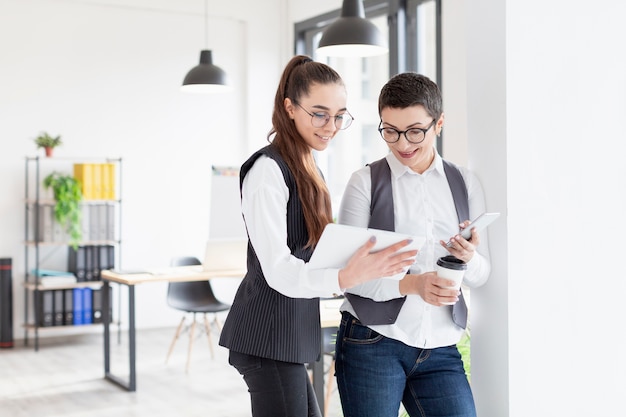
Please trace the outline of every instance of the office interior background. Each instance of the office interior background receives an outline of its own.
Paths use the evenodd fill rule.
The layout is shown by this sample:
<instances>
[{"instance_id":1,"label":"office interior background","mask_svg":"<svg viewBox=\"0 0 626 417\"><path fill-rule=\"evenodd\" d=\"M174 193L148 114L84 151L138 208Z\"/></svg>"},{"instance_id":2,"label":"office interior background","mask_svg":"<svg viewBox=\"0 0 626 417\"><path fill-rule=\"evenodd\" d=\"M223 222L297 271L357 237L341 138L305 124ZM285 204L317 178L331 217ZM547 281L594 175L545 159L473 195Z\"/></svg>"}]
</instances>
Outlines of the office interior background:
<instances>
[{"instance_id":1,"label":"office interior background","mask_svg":"<svg viewBox=\"0 0 626 417\"><path fill-rule=\"evenodd\" d=\"M618 263L625 233L624 202L626 172L623 160L626 105L626 64L621 41L626 37L626 5L618 1L511 0L442 0L442 84L446 120L443 156L474 169L486 190L488 210L504 213L489 229L493 270L488 284L472 292L472 383L480 417L619 415L626 390L622 322L626 277ZM31 140L42 131L63 135L56 156L106 156L123 158L123 268L165 267L174 255L202 256L209 231L212 165L237 167L251 152L266 144L274 93L283 66L294 53L294 24L340 8L341 0L282 0L209 2L208 36L205 36L203 0L0 0L0 185L0 256L13 258L14 330L17 344L22 336L22 317L24 157L40 154ZM186 72L198 62L199 51L209 45L215 62L231 77L233 92L220 95L185 95L178 90ZM165 307L165 283L137 288L137 326L143 328L177 325L179 313ZM363 110L353 114L377 125L374 112ZM351 161L355 171L361 162Z\"/></svg>"}]
</instances>

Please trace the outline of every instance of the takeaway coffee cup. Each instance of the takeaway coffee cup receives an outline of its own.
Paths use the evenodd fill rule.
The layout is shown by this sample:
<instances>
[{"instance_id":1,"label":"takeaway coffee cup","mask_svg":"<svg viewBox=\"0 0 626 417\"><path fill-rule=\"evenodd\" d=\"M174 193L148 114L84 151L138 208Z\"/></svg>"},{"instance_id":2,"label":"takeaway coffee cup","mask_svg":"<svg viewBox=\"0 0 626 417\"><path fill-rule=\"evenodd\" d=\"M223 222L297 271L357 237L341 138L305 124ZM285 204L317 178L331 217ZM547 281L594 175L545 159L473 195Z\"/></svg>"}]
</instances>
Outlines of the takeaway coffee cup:
<instances>
[{"instance_id":1,"label":"takeaway coffee cup","mask_svg":"<svg viewBox=\"0 0 626 417\"><path fill-rule=\"evenodd\" d=\"M449 255L448 256L442 257L437 260L436 267L436 271L438 276L442 278L453 280L455 283L455 285L448 288L453 288L459 290L461 285L464 274L467 268L467 264L461 260L453 256Z\"/></svg>"}]
</instances>

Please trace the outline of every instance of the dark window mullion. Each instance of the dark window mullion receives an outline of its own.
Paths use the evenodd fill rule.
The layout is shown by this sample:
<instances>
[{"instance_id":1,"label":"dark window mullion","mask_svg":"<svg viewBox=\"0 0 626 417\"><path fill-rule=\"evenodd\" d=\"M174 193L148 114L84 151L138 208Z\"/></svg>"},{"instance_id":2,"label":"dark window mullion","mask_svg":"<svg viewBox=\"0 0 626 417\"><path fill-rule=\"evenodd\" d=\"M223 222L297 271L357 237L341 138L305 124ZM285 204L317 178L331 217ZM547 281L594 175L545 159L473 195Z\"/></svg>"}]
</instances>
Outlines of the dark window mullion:
<instances>
[{"instance_id":1,"label":"dark window mullion","mask_svg":"<svg viewBox=\"0 0 626 417\"><path fill-rule=\"evenodd\" d=\"M417 22L417 9L420 4L431 1L435 1L436 35L436 80L434 80L443 92L442 73L442 37L441 32L442 28L441 21L441 0L406 0L406 26L407 30L406 37L406 47L407 71L418 71L419 43L417 35L418 31ZM436 147L439 153L442 154L442 150L443 132L437 139Z\"/></svg>"},{"instance_id":2,"label":"dark window mullion","mask_svg":"<svg viewBox=\"0 0 626 417\"><path fill-rule=\"evenodd\" d=\"M389 41L389 77L407 71L407 56L406 15L405 10L406 4L405 0L390 0L388 7L388 19Z\"/></svg>"}]
</instances>

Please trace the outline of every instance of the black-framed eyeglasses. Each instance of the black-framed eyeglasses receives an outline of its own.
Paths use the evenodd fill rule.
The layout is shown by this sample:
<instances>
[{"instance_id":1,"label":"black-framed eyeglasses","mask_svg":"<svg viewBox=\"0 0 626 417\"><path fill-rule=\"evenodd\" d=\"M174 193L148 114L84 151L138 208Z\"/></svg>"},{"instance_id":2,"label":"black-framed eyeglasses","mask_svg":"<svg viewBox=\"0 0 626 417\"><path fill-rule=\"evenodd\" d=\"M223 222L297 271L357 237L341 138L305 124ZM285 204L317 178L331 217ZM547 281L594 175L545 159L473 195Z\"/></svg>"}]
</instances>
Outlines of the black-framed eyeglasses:
<instances>
[{"instance_id":1,"label":"black-framed eyeglasses","mask_svg":"<svg viewBox=\"0 0 626 417\"><path fill-rule=\"evenodd\" d=\"M393 128L389 127L382 127L382 119L379 124L378 130L382 138L388 143L395 143L400 139L400 135L404 134L406 140L413 144L418 144L424 141L426 134L431 127L436 123L436 119L433 120L426 129L418 128L414 128L408 129L404 131L399 131Z\"/></svg>"},{"instance_id":2,"label":"black-framed eyeglasses","mask_svg":"<svg viewBox=\"0 0 626 417\"><path fill-rule=\"evenodd\" d=\"M329 122L332 117L334 117L334 123L337 129L342 130L347 129L352 123L354 119L350 113L346 111L347 112L333 116L332 116L327 112L323 111L319 111L311 113L302 107L299 103L295 102L296 106L297 105L309 115L311 116L311 122L313 126L318 128L323 127Z\"/></svg>"}]
</instances>

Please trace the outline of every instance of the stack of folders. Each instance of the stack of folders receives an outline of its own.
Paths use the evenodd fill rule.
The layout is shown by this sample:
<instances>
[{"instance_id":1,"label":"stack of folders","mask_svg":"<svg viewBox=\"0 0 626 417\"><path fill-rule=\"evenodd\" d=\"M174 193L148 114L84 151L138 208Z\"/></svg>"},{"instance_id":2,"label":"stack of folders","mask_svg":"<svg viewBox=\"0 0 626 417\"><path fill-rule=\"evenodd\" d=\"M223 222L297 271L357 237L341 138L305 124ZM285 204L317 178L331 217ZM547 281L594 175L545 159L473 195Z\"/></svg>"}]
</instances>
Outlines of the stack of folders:
<instances>
[{"instance_id":1,"label":"stack of folders","mask_svg":"<svg viewBox=\"0 0 626 417\"><path fill-rule=\"evenodd\" d=\"M101 271L115 268L115 247L112 245L82 245L75 248L69 247L68 262L68 271L72 273L76 276L78 282L101 281Z\"/></svg>"},{"instance_id":2,"label":"stack of folders","mask_svg":"<svg viewBox=\"0 0 626 417\"><path fill-rule=\"evenodd\" d=\"M41 327L76 325L82 325L102 322L102 290L98 288L83 287L81 288L43 290L35 292L35 310L37 325ZM109 317L112 317L112 309L110 306L109 311ZM109 306L113 305L110 298Z\"/></svg>"},{"instance_id":3,"label":"stack of folders","mask_svg":"<svg viewBox=\"0 0 626 417\"><path fill-rule=\"evenodd\" d=\"M83 204L81 212L81 227L82 239L85 241L112 241L116 240L116 207L114 203L108 202L92 202L87 204Z\"/></svg>"},{"instance_id":4,"label":"stack of folders","mask_svg":"<svg viewBox=\"0 0 626 417\"><path fill-rule=\"evenodd\" d=\"M77 277L73 273L66 271L62 271L43 269L34 269L30 272L37 278L39 284L43 286L56 286L63 285L72 284L77 282Z\"/></svg>"},{"instance_id":5,"label":"stack of folders","mask_svg":"<svg viewBox=\"0 0 626 417\"><path fill-rule=\"evenodd\" d=\"M117 208L115 203L107 201L92 202L81 204L81 221L80 226L83 241L113 241L117 240L116 231L117 224L116 220L117 214ZM66 227L56 221L54 213L54 204L44 203L38 205L37 209L33 211L33 224L37 226L33 231L32 239L39 242L67 242L70 240Z\"/></svg>"},{"instance_id":6,"label":"stack of folders","mask_svg":"<svg viewBox=\"0 0 626 417\"><path fill-rule=\"evenodd\" d=\"M114 163L78 163L73 166L74 176L81 186L82 195L85 200L114 200L116 197L116 167Z\"/></svg>"},{"instance_id":7,"label":"stack of folders","mask_svg":"<svg viewBox=\"0 0 626 417\"><path fill-rule=\"evenodd\" d=\"M54 213L54 204L44 204L39 205L36 210L33 210L33 216L38 218L33 218L33 223L31 224L38 226L34 231L34 240L40 242L66 242L69 240L67 231L56 221Z\"/></svg>"}]
</instances>

